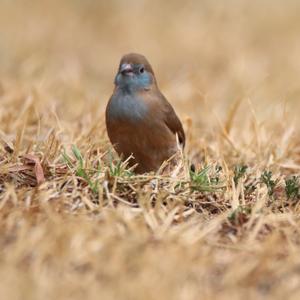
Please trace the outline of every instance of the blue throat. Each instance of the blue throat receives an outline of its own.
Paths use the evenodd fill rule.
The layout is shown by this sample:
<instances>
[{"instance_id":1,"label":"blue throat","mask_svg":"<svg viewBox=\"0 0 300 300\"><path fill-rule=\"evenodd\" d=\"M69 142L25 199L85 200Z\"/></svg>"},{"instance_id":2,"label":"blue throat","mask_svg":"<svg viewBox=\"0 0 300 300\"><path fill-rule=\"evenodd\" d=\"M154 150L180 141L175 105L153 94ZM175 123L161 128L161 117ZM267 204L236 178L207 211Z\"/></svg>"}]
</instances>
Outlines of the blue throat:
<instances>
[{"instance_id":1,"label":"blue throat","mask_svg":"<svg viewBox=\"0 0 300 300\"><path fill-rule=\"evenodd\" d=\"M109 107L111 117L116 120L126 120L126 121L134 124L142 120L146 117L148 112L148 108L146 103L139 92L150 88L154 81L152 74L146 71L139 73L138 71L131 74L126 74L118 73L115 78L115 82L116 88Z\"/></svg>"},{"instance_id":2,"label":"blue throat","mask_svg":"<svg viewBox=\"0 0 300 300\"><path fill-rule=\"evenodd\" d=\"M131 75L131 76L118 73L116 77L115 78L115 85L119 88L129 93L132 92L149 88L153 81L152 77L149 73L145 72L146 73L136 75L136 74Z\"/></svg>"}]
</instances>

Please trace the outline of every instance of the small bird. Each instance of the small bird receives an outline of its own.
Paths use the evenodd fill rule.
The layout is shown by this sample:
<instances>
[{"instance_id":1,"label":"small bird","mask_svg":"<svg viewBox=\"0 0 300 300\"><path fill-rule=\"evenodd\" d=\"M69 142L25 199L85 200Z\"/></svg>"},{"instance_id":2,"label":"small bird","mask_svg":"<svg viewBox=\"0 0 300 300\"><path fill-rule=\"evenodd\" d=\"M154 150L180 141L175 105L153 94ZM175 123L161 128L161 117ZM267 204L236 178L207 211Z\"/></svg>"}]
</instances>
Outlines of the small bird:
<instances>
[{"instance_id":1,"label":"small bird","mask_svg":"<svg viewBox=\"0 0 300 300\"><path fill-rule=\"evenodd\" d=\"M152 67L144 56L136 53L130 53L122 57L117 74L114 81L115 87L106 109L106 125L109 138L114 148L121 158L125 160L131 156L129 160L129 166L137 165L134 171L137 173L143 173L158 170L164 161L168 159L178 152L178 146L177 139L183 150L185 143L185 134L182 125L173 108L161 92L158 87Z\"/></svg>"}]
</instances>

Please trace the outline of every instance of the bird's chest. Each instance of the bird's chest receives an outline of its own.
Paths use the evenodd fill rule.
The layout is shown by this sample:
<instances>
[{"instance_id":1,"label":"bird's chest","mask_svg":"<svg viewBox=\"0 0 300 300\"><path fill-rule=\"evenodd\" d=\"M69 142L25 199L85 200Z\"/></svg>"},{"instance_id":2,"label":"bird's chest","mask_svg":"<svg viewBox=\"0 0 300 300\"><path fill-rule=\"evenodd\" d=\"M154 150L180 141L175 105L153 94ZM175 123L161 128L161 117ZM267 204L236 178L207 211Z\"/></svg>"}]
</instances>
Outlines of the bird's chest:
<instances>
[{"instance_id":1,"label":"bird's chest","mask_svg":"<svg viewBox=\"0 0 300 300\"><path fill-rule=\"evenodd\" d=\"M148 106L141 98L130 95L117 95L112 98L110 103L108 109L109 116L111 121L115 123L120 123L127 122L125 123L136 125L144 120L147 115L148 111Z\"/></svg>"}]
</instances>

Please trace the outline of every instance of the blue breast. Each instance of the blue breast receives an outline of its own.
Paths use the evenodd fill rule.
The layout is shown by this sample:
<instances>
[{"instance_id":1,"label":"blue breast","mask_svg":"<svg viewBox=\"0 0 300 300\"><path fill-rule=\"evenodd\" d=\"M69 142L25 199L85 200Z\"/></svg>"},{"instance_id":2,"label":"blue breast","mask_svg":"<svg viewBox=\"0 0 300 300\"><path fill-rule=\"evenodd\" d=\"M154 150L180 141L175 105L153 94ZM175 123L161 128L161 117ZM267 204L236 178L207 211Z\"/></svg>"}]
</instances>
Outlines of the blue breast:
<instances>
[{"instance_id":1,"label":"blue breast","mask_svg":"<svg viewBox=\"0 0 300 300\"><path fill-rule=\"evenodd\" d=\"M140 99L136 96L129 93L123 93L121 90L113 95L109 105L109 115L112 120L124 120L129 121L135 123L144 119L147 113L148 109L145 103Z\"/></svg>"}]
</instances>

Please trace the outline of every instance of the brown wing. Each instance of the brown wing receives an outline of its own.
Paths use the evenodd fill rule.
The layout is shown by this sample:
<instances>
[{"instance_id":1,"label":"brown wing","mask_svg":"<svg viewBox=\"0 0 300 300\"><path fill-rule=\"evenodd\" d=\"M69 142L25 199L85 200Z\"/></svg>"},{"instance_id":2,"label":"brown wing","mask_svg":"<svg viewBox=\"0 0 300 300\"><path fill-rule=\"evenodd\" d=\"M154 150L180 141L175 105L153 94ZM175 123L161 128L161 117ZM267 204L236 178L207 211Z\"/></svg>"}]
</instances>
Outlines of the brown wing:
<instances>
[{"instance_id":1,"label":"brown wing","mask_svg":"<svg viewBox=\"0 0 300 300\"><path fill-rule=\"evenodd\" d=\"M182 124L171 105L161 92L160 92L155 83L150 90L140 92L140 95L143 100L150 105L151 109L151 117L155 115L158 119L163 120L166 125L174 135L177 134L178 136L179 142L184 149L185 143L185 135Z\"/></svg>"},{"instance_id":2,"label":"brown wing","mask_svg":"<svg viewBox=\"0 0 300 300\"><path fill-rule=\"evenodd\" d=\"M185 135L182 124L173 108L166 98L160 92L161 96L161 100L163 103L163 109L164 119L165 123L168 127L173 133L178 135L179 142L182 146L184 149L185 143Z\"/></svg>"}]
</instances>

